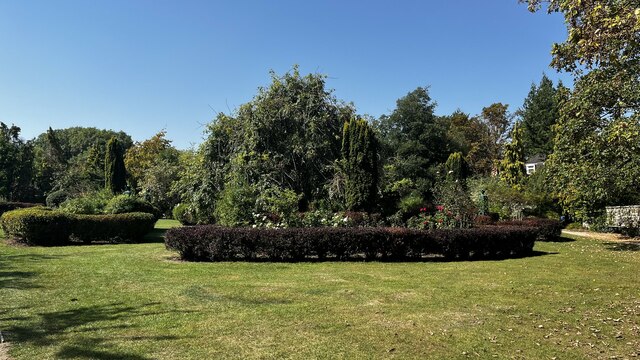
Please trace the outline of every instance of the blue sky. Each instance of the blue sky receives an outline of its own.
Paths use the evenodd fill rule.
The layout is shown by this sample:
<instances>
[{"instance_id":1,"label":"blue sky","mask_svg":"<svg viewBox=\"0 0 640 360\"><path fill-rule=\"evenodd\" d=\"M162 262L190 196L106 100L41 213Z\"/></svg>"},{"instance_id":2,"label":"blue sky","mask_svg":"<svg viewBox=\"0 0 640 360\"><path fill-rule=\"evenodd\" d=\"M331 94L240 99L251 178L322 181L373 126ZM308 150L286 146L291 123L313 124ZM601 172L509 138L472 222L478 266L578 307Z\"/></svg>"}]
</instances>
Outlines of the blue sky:
<instances>
[{"instance_id":1,"label":"blue sky","mask_svg":"<svg viewBox=\"0 0 640 360\"><path fill-rule=\"evenodd\" d=\"M144 140L164 128L177 147L184 148L201 142L203 126L219 112L229 112L255 95L257 87L268 85L270 68L281 74L297 63L302 72L319 72L329 76L328 85L338 98L354 103L359 113L377 116L392 111L397 99L419 86L430 86L432 98L438 103L436 114L444 115L458 109L474 114L493 102L509 103L511 111L520 107L533 81L538 83L544 71L553 79L570 84L570 77L549 68L551 43L561 41L567 36L562 17L543 13L532 14L516 0L382 1L270 1L116 0L66 1L0 0L0 121L21 126L24 138L33 138L50 127L89 126L127 131L136 140Z\"/></svg>"}]
</instances>

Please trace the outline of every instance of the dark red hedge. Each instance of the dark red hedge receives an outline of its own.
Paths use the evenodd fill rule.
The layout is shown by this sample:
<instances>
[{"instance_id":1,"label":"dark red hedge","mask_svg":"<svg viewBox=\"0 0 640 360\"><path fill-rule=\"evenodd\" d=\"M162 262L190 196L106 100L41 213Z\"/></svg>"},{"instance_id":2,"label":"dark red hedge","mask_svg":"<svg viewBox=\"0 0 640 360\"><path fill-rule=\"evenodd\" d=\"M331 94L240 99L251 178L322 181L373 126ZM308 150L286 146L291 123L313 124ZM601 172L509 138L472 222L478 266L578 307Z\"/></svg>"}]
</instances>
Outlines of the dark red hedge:
<instances>
[{"instance_id":1,"label":"dark red hedge","mask_svg":"<svg viewBox=\"0 0 640 360\"><path fill-rule=\"evenodd\" d=\"M275 229L231 228L208 225L172 228L166 233L165 244L168 249L177 251L183 259L198 261L261 260L287 261L362 258L369 260L380 259L417 259L429 255L442 255L449 259L502 258L523 256L532 252L535 240L540 235L537 228L526 226L486 226L477 228L422 231L399 228L334 228L330 227Z\"/></svg>"}]
</instances>

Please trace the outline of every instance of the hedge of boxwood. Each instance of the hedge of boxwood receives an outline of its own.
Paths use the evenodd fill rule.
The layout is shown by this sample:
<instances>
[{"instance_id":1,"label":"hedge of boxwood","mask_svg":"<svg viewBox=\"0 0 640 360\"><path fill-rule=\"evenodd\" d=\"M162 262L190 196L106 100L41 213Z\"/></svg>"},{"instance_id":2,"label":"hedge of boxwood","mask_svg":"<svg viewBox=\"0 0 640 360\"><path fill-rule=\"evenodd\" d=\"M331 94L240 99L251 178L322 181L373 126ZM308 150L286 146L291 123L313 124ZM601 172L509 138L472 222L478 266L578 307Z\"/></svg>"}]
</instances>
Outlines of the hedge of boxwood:
<instances>
[{"instance_id":1,"label":"hedge of boxwood","mask_svg":"<svg viewBox=\"0 0 640 360\"><path fill-rule=\"evenodd\" d=\"M497 222L496 225L501 226L525 226L534 227L538 229L538 236L537 240L542 241L553 241L559 239L563 228L563 224L558 220L538 218L526 218L522 220L503 221Z\"/></svg>"},{"instance_id":2,"label":"hedge of boxwood","mask_svg":"<svg viewBox=\"0 0 640 360\"><path fill-rule=\"evenodd\" d=\"M286 261L363 258L368 260L381 259L419 259L428 255L441 255L449 259L500 258L524 256L531 253L536 239L539 235L539 229L531 226L485 226L476 228L423 231L400 228L334 228L330 227L275 229L231 228L207 225L169 229L165 237L165 244L167 248L178 252L183 259L195 261L263 260Z\"/></svg>"},{"instance_id":3,"label":"hedge of boxwood","mask_svg":"<svg viewBox=\"0 0 640 360\"><path fill-rule=\"evenodd\" d=\"M72 241L81 241L87 243L95 241L122 242L134 242L142 239L144 235L153 229L155 222L154 215L146 213L132 213L105 215L75 215L52 210L47 208L35 207L10 211L3 214L0 218L0 226L8 237L20 243L31 245L51 246L68 244Z\"/></svg>"},{"instance_id":4,"label":"hedge of boxwood","mask_svg":"<svg viewBox=\"0 0 640 360\"><path fill-rule=\"evenodd\" d=\"M0 202L0 216L4 213L12 210L25 208L29 208L34 207L43 206L43 204L32 203L18 202Z\"/></svg>"}]
</instances>

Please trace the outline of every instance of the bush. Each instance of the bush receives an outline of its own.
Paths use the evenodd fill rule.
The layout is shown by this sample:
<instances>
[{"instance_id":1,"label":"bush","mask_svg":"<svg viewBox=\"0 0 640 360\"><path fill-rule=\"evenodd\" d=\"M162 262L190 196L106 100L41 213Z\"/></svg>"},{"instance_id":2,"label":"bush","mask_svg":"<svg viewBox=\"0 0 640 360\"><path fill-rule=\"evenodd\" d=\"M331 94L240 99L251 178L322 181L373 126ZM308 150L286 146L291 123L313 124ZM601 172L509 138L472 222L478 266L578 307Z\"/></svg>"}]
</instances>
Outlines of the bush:
<instances>
[{"instance_id":1,"label":"bush","mask_svg":"<svg viewBox=\"0 0 640 360\"><path fill-rule=\"evenodd\" d=\"M27 245L60 245L67 242L70 234L71 219L69 215L59 212L40 207L36 207L9 211L3 214L0 218L0 225L7 236Z\"/></svg>"},{"instance_id":2,"label":"bush","mask_svg":"<svg viewBox=\"0 0 640 360\"><path fill-rule=\"evenodd\" d=\"M66 191L62 190L58 190L52 192L47 195L46 200L46 205L49 207L56 208L58 207L65 201L69 198L69 194Z\"/></svg>"},{"instance_id":3,"label":"bush","mask_svg":"<svg viewBox=\"0 0 640 360\"><path fill-rule=\"evenodd\" d=\"M160 216L160 211L148 202L131 195L118 195L108 201L104 209L104 214L119 214L139 212L152 214L157 220Z\"/></svg>"},{"instance_id":4,"label":"bush","mask_svg":"<svg viewBox=\"0 0 640 360\"><path fill-rule=\"evenodd\" d=\"M94 241L125 242L132 242L140 240L153 229L156 219L154 215L149 213L133 212L131 213L100 215L77 215L72 218L72 224L71 237L76 240L82 241L88 243Z\"/></svg>"},{"instance_id":5,"label":"bush","mask_svg":"<svg viewBox=\"0 0 640 360\"><path fill-rule=\"evenodd\" d=\"M194 216L191 213L187 204L181 203L174 207L172 214L174 219L179 221L183 225L192 225L196 223Z\"/></svg>"},{"instance_id":6,"label":"bush","mask_svg":"<svg viewBox=\"0 0 640 360\"><path fill-rule=\"evenodd\" d=\"M199 261L253 260L258 259L296 261L314 258L319 259L345 259L358 257L370 260L379 259L399 259L420 258L427 255L442 255L449 259L486 258L501 258L526 255L532 251L534 243L539 234L537 228L526 226L486 226L481 228L422 231L402 228L333 228L329 227L313 228L265 229L219 227L214 224L170 229L165 236L165 244L168 249L177 251L183 259Z\"/></svg>"},{"instance_id":7,"label":"bush","mask_svg":"<svg viewBox=\"0 0 640 360\"><path fill-rule=\"evenodd\" d=\"M560 238L563 225L560 221L551 219L535 218L527 218L522 220L504 221L496 223L499 226L517 226L534 227L538 229L538 240L543 241L553 241Z\"/></svg>"},{"instance_id":8,"label":"bush","mask_svg":"<svg viewBox=\"0 0 640 360\"><path fill-rule=\"evenodd\" d=\"M14 202L0 202L0 216L4 213L12 210L25 208L38 207L43 205L41 204L34 203Z\"/></svg>"},{"instance_id":9,"label":"bush","mask_svg":"<svg viewBox=\"0 0 640 360\"><path fill-rule=\"evenodd\" d=\"M109 200L114 196L107 190L100 191L84 194L80 197L69 199L60 204L60 210L72 214L102 214Z\"/></svg>"},{"instance_id":10,"label":"bush","mask_svg":"<svg viewBox=\"0 0 640 360\"><path fill-rule=\"evenodd\" d=\"M87 242L102 240L115 242L140 240L146 233L152 230L155 222L154 215L146 213L134 213L107 215L75 215L40 207L10 211L0 216L0 225L7 236L27 245L41 245L46 246L67 244L72 239Z\"/></svg>"}]
</instances>

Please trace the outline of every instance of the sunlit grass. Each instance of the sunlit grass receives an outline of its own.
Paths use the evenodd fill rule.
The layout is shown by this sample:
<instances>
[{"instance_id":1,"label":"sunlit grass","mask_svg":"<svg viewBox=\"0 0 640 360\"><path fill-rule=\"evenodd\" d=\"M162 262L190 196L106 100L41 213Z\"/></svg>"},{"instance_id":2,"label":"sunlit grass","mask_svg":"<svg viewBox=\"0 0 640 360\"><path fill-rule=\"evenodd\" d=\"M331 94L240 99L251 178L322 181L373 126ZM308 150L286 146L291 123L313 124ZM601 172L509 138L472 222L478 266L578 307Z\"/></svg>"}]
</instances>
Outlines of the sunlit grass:
<instances>
[{"instance_id":1,"label":"sunlit grass","mask_svg":"<svg viewBox=\"0 0 640 360\"><path fill-rule=\"evenodd\" d=\"M52 248L0 246L0 330L11 344L10 353L16 359L67 358L105 359L310 358L492 358L589 358L630 357L640 349L640 252L638 248L580 238L574 242L540 243L536 246L539 256L501 261L397 263L368 262L274 263L188 263L175 260L175 254L166 250L162 243L78 246ZM161 231L149 237L149 241L161 241ZM164 221L157 228L167 228L175 224Z\"/></svg>"}]
</instances>

